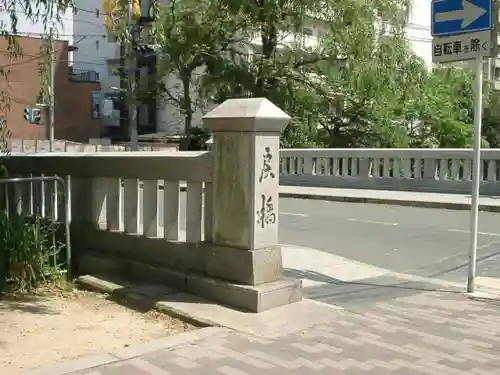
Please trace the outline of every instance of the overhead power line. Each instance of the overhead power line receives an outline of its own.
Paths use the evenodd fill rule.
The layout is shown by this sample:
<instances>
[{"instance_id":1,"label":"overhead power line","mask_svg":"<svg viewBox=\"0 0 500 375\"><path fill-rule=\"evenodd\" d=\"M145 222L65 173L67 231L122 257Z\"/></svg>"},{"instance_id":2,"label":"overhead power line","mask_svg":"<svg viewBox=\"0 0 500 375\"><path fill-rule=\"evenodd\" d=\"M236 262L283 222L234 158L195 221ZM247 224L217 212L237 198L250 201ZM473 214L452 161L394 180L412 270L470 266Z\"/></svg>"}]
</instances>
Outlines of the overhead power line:
<instances>
[{"instance_id":1,"label":"overhead power line","mask_svg":"<svg viewBox=\"0 0 500 375\"><path fill-rule=\"evenodd\" d=\"M46 57L41 54L37 55L24 54L23 53L19 54L20 57L25 56L31 57L29 59L18 61L14 61L10 63L2 65L0 65L1 69L9 67L21 65L26 64L31 62ZM79 43L85 39L87 37L82 37L77 41L73 44L75 45ZM7 51L1 51L1 53L8 54L10 55L11 53ZM64 47L62 47L58 49L54 52L58 52L61 51Z\"/></svg>"}]
</instances>

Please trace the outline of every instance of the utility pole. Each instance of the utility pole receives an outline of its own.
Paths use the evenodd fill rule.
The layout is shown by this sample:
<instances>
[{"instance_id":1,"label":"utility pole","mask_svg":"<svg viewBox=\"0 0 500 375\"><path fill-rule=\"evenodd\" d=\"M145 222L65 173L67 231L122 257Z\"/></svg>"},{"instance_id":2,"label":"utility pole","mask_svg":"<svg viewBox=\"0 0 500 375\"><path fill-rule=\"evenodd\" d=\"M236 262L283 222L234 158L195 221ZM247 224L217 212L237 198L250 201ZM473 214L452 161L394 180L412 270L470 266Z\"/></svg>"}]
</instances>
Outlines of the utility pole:
<instances>
[{"instance_id":1,"label":"utility pole","mask_svg":"<svg viewBox=\"0 0 500 375\"><path fill-rule=\"evenodd\" d=\"M49 104L48 102L49 110L49 116L48 127L47 131L49 140L49 148L50 152L54 152L54 138L55 116L55 57L54 34L54 29L52 26L50 29L50 52L49 56L50 60L49 67Z\"/></svg>"},{"instance_id":2,"label":"utility pole","mask_svg":"<svg viewBox=\"0 0 500 375\"><path fill-rule=\"evenodd\" d=\"M136 73L136 62L134 48L135 34L133 22L133 0L128 0L128 10L127 29L128 33L127 54L127 99L129 131L130 143L132 151L138 151L138 137L136 105L134 96Z\"/></svg>"}]
</instances>

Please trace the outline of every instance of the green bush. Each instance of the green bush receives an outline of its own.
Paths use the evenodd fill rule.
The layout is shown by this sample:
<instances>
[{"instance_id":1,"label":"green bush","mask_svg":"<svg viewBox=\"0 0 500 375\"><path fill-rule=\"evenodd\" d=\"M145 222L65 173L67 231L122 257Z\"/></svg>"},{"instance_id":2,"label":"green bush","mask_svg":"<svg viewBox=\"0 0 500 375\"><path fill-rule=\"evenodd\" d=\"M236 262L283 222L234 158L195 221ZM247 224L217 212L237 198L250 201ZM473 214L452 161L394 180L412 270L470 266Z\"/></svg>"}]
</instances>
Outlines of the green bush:
<instances>
[{"instance_id":1,"label":"green bush","mask_svg":"<svg viewBox=\"0 0 500 375\"><path fill-rule=\"evenodd\" d=\"M61 279L62 271L60 267L65 243L61 239L64 234L60 224L38 217L26 217L0 212L0 291L30 291L47 282L53 282Z\"/></svg>"}]
</instances>

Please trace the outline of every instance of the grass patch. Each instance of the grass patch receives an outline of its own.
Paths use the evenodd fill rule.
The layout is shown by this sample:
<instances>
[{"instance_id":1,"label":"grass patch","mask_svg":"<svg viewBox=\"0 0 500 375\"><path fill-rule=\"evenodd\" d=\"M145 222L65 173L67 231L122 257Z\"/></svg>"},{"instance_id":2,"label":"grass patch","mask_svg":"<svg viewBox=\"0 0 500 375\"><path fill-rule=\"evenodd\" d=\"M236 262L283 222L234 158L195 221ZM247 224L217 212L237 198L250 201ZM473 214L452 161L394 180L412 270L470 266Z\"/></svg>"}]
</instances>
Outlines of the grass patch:
<instances>
[{"instance_id":1,"label":"grass patch","mask_svg":"<svg viewBox=\"0 0 500 375\"><path fill-rule=\"evenodd\" d=\"M43 286L54 285L65 288L65 267L66 249L64 239L64 226L60 224L38 216L30 217L25 217L3 211L0 215L0 292L31 292Z\"/></svg>"}]
</instances>

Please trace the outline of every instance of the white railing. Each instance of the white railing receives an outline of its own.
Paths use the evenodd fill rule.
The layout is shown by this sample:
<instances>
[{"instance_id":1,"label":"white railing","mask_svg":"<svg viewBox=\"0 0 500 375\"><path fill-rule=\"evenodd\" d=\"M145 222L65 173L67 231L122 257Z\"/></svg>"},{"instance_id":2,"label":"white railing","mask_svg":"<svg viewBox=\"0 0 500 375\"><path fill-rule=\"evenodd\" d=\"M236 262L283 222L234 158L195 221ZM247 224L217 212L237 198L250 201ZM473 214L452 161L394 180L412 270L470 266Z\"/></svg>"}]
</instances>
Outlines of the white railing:
<instances>
[{"instance_id":1,"label":"white railing","mask_svg":"<svg viewBox=\"0 0 500 375\"><path fill-rule=\"evenodd\" d=\"M281 149L280 154L280 183L285 185L394 190L439 192L444 193L470 193L472 176L472 149ZM481 193L486 194L497 194L500 189L499 183L500 177L500 149L485 149L482 153L481 172Z\"/></svg>"},{"instance_id":2,"label":"white railing","mask_svg":"<svg viewBox=\"0 0 500 375\"><path fill-rule=\"evenodd\" d=\"M290 121L290 117L265 98L229 99L204 117L205 124L214 134L213 150L204 152L51 152L30 153L14 152L1 158L11 177L23 176L56 175L64 179L69 187L70 231L79 272L104 274L111 273L127 277L135 277L163 284L247 311L258 312L301 300L301 281L284 279L281 250L278 242L279 206L278 154L280 133ZM18 191L19 207L30 207L30 201L42 199L43 217L59 210L54 185L44 183L27 192ZM185 183L186 194L180 194Z\"/></svg>"},{"instance_id":3,"label":"white railing","mask_svg":"<svg viewBox=\"0 0 500 375\"><path fill-rule=\"evenodd\" d=\"M22 176L57 175L66 179L70 188L70 202L72 222L91 224L86 230L110 231L116 233L173 241L200 242L204 240L205 225L209 226L210 218L204 220L210 205L208 201L211 187L211 156L206 152L124 152L66 153L13 154L7 159L8 169ZM45 199L53 195L49 191L54 187L46 182L39 189L41 196L19 194L23 200ZM44 205L46 214L57 211L54 200L48 198ZM183 213L180 197L181 185L186 188L186 205ZM25 202L20 204L29 208L30 204Z\"/></svg>"},{"instance_id":4,"label":"white railing","mask_svg":"<svg viewBox=\"0 0 500 375\"><path fill-rule=\"evenodd\" d=\"M55 140L53 146L55 152L83 152L128 151L128 146L116 144L91 144L79 143L62 140ZM50 151L50 144L48 140L39 140L11 139L9 142L9 151L15 153L19 152L26 153L33 153L46 152ZM176 151L177 147L174 145L148 144L139 144L139 151Z\"/></svg>"}]
</instances>

